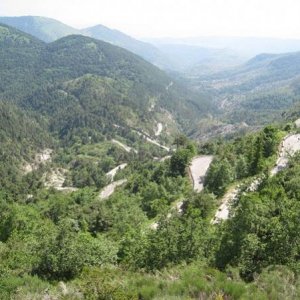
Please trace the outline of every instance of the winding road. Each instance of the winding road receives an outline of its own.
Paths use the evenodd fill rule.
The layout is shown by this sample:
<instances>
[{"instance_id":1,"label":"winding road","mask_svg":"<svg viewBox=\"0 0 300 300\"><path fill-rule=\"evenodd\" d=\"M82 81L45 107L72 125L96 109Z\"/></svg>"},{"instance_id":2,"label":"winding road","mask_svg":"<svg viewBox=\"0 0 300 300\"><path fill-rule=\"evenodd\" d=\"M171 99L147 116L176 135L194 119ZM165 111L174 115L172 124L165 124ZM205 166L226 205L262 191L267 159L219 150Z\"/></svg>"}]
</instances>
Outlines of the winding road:
<instances>
[{"instance_id":1,"label":"winding road","mask_svg":"<svg viewBox=\"0 0 300 300\"><path fill-rule=\"evenodd\" d=\"M202 155L204 156L199 156L194 158L191 163L189 168L189 172L193 182L193 187L195 192L200 192L203 190L204 178L207 171L213 159L213 155Z\"/></svg>"},{"instance_id":2,"label":"winding road","mask_svg":"<svg viewBox=\"0 0 300 300\"><path fill-rule=\"evenodd\" d=\"M137 154L138 152L138 151L118 141L114 139L112 139L112 142L118 145L123 148L126 152L130 153L132 151Z\"/></svg>"},{"instance_id":3,"label":"winding road","mask_svg":"<svg viewBox=\"0 0 300 300\"><path fill-rule=\"evenodd\" d=\"M211 221L211 224L216 224L220 222L221 220L225 220L228 219L229 215L230 204L231 204L233 200L235 200L239 192L239 186L238 186L231 189L223 196L221 205L219 207L214 217Z\"/></svg>"},{"instance_id":4,"label":"winding road","mask_svg":"<svg viewBox=\"0 0 300 300\"><path fill-rule=\"evenodd\" d=\"M107 198L114 193L114 192L117 187L122 185L127 182L127 179L123 179L121 180L115 181L103 188L99 195L99 198L103 200Z\"/></svg>"},{"instance_id":5,"label":"winding road","mask_svg":"<svg viewBox=\"0 0 300 300\"><path fill-rule=\"evenodd\" d=\"M209 155L204 155L202 156L198 156L192 159L191 163L189 167L189 174L191 179L193 183L193 188L195 192L201 192L203 189L203 180L206 173L213 159L213 156ZM175 209L178 213L182 213L182 207L184 202L181 200L176 202L172 208L173 209ZM156 230L159 226L158 222L155 222L150 225L150 229ZM167 156L163 159L167 159L171 157L170 156ZM168 214L167 217L170 218L172 214Z\"/></svg>"},{"instance_id":6,"label":"winding road","mask_svg":"<svg viewBox=\"0 0 300 300\"><path fill-rule=\"evenodd\" d=\"M169 152L170 150L170 148L161 144L157 141L153 139L149 136L146 134L139 131L135 130L136 133L144 138L149 142Z\"/></svg>"},{"instance_id":7,"label":"winding road","mask_svg":"<svg viewBox=\"0 0 300 300\"><path fill-rule=\"evenodd\" d=\"M271 170L271 174L272 176L278 173L278 172L286 167L288 163L289 157L294 155L296 152L300 150L300 134L296 134L292 135L289 135L283 139L283 140L280 146L279 156L276 163L275 167Z\"/></svg>"},{"instance_id":8,"label":"winding road","mask_svg":"<svg viewBox=\"0 0 300 300\"><path fill-rule=\"evenodd\" d=\"M111 180L112 182L115 176L118 171L124 169L128 164L126 163L124 163L119 165L105 174L112 179Z\"/></svg>"},{"instance_id":9,"label":"winding road","mask_svg":"<svg viewBox=\"0 0 300 300\"><path fill-rule=\"evenodd\" d=\"M272 170L270 171L270 175L273 176L288 166L289 157L294 155L298 151L300 151L300 134L292 134L285 137L281 143L280 148L279 155L276 164ZM240 186L236 186L236 187L228 191L223 197L221 203L222 203L219 207L214 217L211 221L212 224L217 224L223 220L227 220L229 216L229 212L231 203L235 200L237 196L240 191ZM256 191L260 184L263 178L255 178L248 187L246 191L248 192L252 192Z\"/></svg>"}]
</instances>

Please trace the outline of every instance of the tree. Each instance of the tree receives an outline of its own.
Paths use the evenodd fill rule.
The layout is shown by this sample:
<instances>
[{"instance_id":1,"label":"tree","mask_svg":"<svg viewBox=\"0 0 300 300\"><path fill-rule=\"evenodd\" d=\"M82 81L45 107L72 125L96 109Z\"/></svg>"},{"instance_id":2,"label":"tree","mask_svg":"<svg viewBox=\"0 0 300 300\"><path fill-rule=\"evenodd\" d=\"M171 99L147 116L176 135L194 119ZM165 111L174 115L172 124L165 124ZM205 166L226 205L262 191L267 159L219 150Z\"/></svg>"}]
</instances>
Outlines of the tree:
<instances>
[{"instance_id":1,"label":"tree","mask_svg":"<svg viewBox=\"0 0 300 300\"><path fill-rule=\"evenodd\" d=\"M189 142L188 138L184 135L181 134L181 135L176 136L174 140L173 144L177 146L175 147L178 149L181 147L185 147Z\"/></svg>"},{"instance_id":2,"label":"tree","mask_svg":"<svg viewBox=\"0 0 300 300\"><path fill-rule=\"evenodd\" d=\"M215 159L211 164L209 169L206 175L204 183L205 187L207 187L209 191L213 192L215 195L219 196L223 195L229 183L232 182L233 178L233 172L232 168L227 159L219 160Z\"/></svg>"},{"instance_id":3,"label":"tree","mask_svg":"<svg viewBox=\"0 0 300 300\"><path fill-rule=\"evenodd\" d=\"M186 168L188 167L193 155L193 154L189 149L183 148L182 149L178 149L172 156L170 162L170 169L173 176L185 176L186 174Z\"/></svg>"},{"instance_id":4,"label":"tree","mask_svg":"<svg viewBox=\"0 0 300 300\"><path fill-rule=\"evenodd\" d=\"M264 155L266 158L271 156L277 153L277 149L279 142L279 130L274 127L270 125L270 126L265 127L263 131L264 152Z\"/></svg>"},{"instance_id":5,"label":"tree","mask_svg":"<svg viewBox=\"0 0 300 300\"><path fill-rule=\"evenodd\" d=\"M263 170L264 156L264 145L263 138L260 134L256 139L254 145L253 144L252 155L250 165L250 169L251 175L255 175L262 171Z\"/></svg>"}]
</instances>

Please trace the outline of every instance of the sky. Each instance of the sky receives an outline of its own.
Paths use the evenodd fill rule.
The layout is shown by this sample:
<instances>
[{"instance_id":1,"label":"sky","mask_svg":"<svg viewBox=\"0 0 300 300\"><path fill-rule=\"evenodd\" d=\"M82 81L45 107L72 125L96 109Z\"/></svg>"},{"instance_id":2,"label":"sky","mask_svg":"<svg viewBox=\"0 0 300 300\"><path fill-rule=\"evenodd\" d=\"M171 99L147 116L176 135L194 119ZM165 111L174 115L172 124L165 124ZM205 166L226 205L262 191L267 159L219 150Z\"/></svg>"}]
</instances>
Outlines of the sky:
<instances>
[{"instance_id":1,"label":"sky","mask_svg":"<svg viewBox=\"0 0 300 300\"><path fill-rule=\"evenodd\" d=\"M300 38L300 0L0 0L0 16L9 16L34 15L54 18L74 27L79 28L100 24L122 31L136 37L171 37L175 38L201 36L244 36L290 38Z\"/></svg>"}]
</instances>

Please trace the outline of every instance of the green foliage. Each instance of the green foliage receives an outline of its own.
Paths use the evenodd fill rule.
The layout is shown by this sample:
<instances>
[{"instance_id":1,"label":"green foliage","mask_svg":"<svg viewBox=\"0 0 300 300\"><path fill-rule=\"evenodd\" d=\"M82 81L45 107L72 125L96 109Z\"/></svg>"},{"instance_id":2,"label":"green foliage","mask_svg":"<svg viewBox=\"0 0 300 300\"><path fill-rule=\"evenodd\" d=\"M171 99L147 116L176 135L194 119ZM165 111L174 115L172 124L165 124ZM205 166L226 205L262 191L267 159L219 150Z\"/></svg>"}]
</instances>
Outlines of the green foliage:
<instances>
[{"instance_id":1,"label":"green foliage","mask_svg":"<svg viewBox=\"0 0 300 300\"><path fill-rule=\"evenodd\" d=\"M208 190L219 196L223 195L230 183L237 179L239 180L262 173L263 172L267 173L270 168L275 164L277 153L281 138L283 134L277 127L271 125L264 128L261 132L254 134L249 134L242 138L237 138L232 141L226 143L222 142L214 145L215 158L210 167L206 175L204 183Z\"/></svg>"},{"instance_id":2,"label":"green foliage","mask_svg":"<svg viewBox=\"0 0 300 300\"><path fill-rule=\"evenodd\" d=\"M241 197L233 217L223 229L223 235L220 244L220 248L217 253L217 265L222 268L229 264L239 266L241 274L244 278L251 280L255 274L260 273L263 268L273 264L279 264L291 266L297 270L297 263L299 252L299 238L297 232L299 232L297 218L299 218L299 203L297 195L298 185L294 185L295 179L298 183L299 173L299 168L297 164L293 165L299 158L295 157L290 168L274 178L268 179L266 181L258 192L247 195Z\"/></svg>"},{"instance_id":3,"label":"green foliage","mask_svg":"<svg viewBox=\"0 0 300 300\"><path fill-rule=\"evenodd\" d=\"M231 166L227 160L218 161L214 160L211 165L207 174L205 178L205 186L211 191L215 193L215 195L219 196L223 195L225 191L227 186L232 182L233 178L233 171Z\"/></svg>"},{"instance_id":4,"label":"green foliage","mask_svg":"<svg viewBox=\"0 0 300 300\"><path fill-rule=\"evenodd\" d=\"M45 128L41 128L33 115L27 115L10 103L6 103L0 102L0 133L1 145L0 158L1 162L0 167L0 182L1 188L16 195L29 189L30 183L30 177L22 178L21 166L20 162L25 161L31 161L36 150L37 149L42 148L52 143L49 133L46 132Z\"/></svg>"},{"instance_id":5,"label":"green foliage","mask_svg":"<svg viewBox=\"0 0 300 300\"><path fill-rule=\"evenodd\" d=\"M192 157L196 154L196 150L194 145L188 141L186 137L181 135L181 136L176 137L174 143L177 147L177 151L172 155L170 163L170 169L173 176L185 176L187 167L188 167L190 162L191 162Z\"/></svg>"},{"instance_id":6,"label":"green foliage","mask_svg":"<svg viewBox=\"0 0 300 300\"><path fill-rule=\"evenodd\" d=\"M105 186L108 182L108 180L105 174L101 169L100 166L90 161L80 160L76 160L78 161L73 162L72 169L71 177L72 185L76 187L94 186L98 188L101 188Z\"/></svg>"},{"instance_id":7,"label":"green foliage","mask_svg":"<svg viewBox=\"0 0 300 300\"><path fill-rule=\"evenodd\" d=\"M100 266L104 264L114 263L116 260L116 248L104 238L94 238L87 233L77 233L76 223L74 221L66 219L68 220L62 220L58 225L58 231L55 237L50 242L47 248L42 251L40 264L35 271L43 277L57 279L69 279L74 277L79 274L84 266Z\"/></svg>"}]
</instances>

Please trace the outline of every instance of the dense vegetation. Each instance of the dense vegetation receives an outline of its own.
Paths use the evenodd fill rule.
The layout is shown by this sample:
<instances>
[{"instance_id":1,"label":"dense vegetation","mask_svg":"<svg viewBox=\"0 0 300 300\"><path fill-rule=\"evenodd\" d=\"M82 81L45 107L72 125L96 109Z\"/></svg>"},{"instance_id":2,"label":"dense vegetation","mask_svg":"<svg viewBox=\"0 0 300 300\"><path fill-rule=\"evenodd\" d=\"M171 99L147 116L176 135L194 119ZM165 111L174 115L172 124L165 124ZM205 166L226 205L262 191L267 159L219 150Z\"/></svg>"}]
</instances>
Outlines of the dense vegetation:
<instances>
[{"instance_id":1,"label":"dense vegetation","mask_svg":"<svg viewBox=\"0 0 300 300\"><path fill-rule=\"evenodd\" d=\"M71 36L47 45L7 26L0 26L2 74L5 80L0 84L0 135L1 139L0 192L0 299L283 299L296 299L300 297L299 266L299 207L300 157L297 153L290 161L287 169L270 178L269 173L276 161L280 140L295 128L290 124L283 126L267 126L262 130L226 141L221 139L198 144L177 133L180 129L193 124L189 119L202 117L210 109L193 94L184 94L176 84L170 86L170 79L161 71L122 49L85 37ZM205 178L203 191L196 193L192 187L187 170L192 158L200 154L213 154L214 158ZM228 221L218 224L211 223L224 194L237 183L241 187ZM126 168L118 171L113 180L126 179L109 198L100 198L100 190L112 180L106 173L124 162L128 164ZM155 134L153 124L166 119L169 132L158 139L174 148L170 152L146 140ZM37 153L48 148L52 150L51 159L37 160ZM63 178L61 185L48 184L54 172ZM256 178L261 178L255 191L248 190L248 184ZM31 167L28 172L23 169L29 162Z\"/></svg>"},{"instance_id":2,"label":"dense vegetation","mask_svg":"<svg viewBox=\"0 0 300 300\"><path fill-rule=\"evenodd\" d=\"M2 24L0 28L1 49L1 75L0 98L15 102L22 107L42 113L49 120L51 129L62 128L65 132L69 131L61 122L66 119L72 129L86 127L97 126L97 130L102 132L114 124L130 126L153 132L153 123L157 122L159 118L170 119L171 127L186 127L211 109L209 101L175 84L169 90L167 87L171 81L163 72L136 56L122 49L103 42L82 36L70 36L49 44L45 44L28 35Z\"/></svg>"},{"instance_id":3,"label":"dense vegetation","mask_svg":"<svg viewBox=\"0 0 300 300\"><path fill-rule=\"evenodd\" d=\"M216 72L209 76L187 76L186 80L192 87L204 90L206 89L215 96L216 104L219 108L221 118L225 124L233 124L245 122L250 127L265 125L282 120L282 114L299 103L299 91L300 57L299 51L294 53L278 54L260 54L239 66L231 68L221 72Z\"/></svg>"},{"instance_id":4,"label":"dense vegetation","mask_svg":"<svg viewBox=\"0 0 300 300\"><path fill-rule=\"evenodd\" d=\"M207 177L207 189L198 194L194 193L186 174L186 168L196 152L195 145L180 135L175 141L177 150L170 159L163 162L154 162L145 157L142 161L135 156L126 158L131 164L118 175L128 179L127 184L116 192L106 201L99 201L97 187L85 182L82 186L92 186L70 194L39 188L31 189L32 197L9 197L1 193L0 237L1 241L1 293L2 298L38 297L47 291L52 297L57 296L69 299L78 299L83 296L88 299L156 299L178 297L185 299L205 298L241 299L294 299L298 295L298 242L297 213L299 170L299 156L295 156L286 170L271 178L265 177L257 192L248 192L242 195L234 208L233 218L221 225L212 225L210 221L217 206L219 197L234 180L268 172L273 163L280 139L285 133L277 128L269 126L259 133L230 141L205 144L198 149L203 153L214 153L216 157ZM230 174L230 179L219 184L220 174ZM177 211L176 204L183 200L182 211ZM87 178L94 173L88 168L83 178ZM287 279L282 282L282 275ZM221 185L222 189L215 189Z\"/></svg>"}]
</instances>

